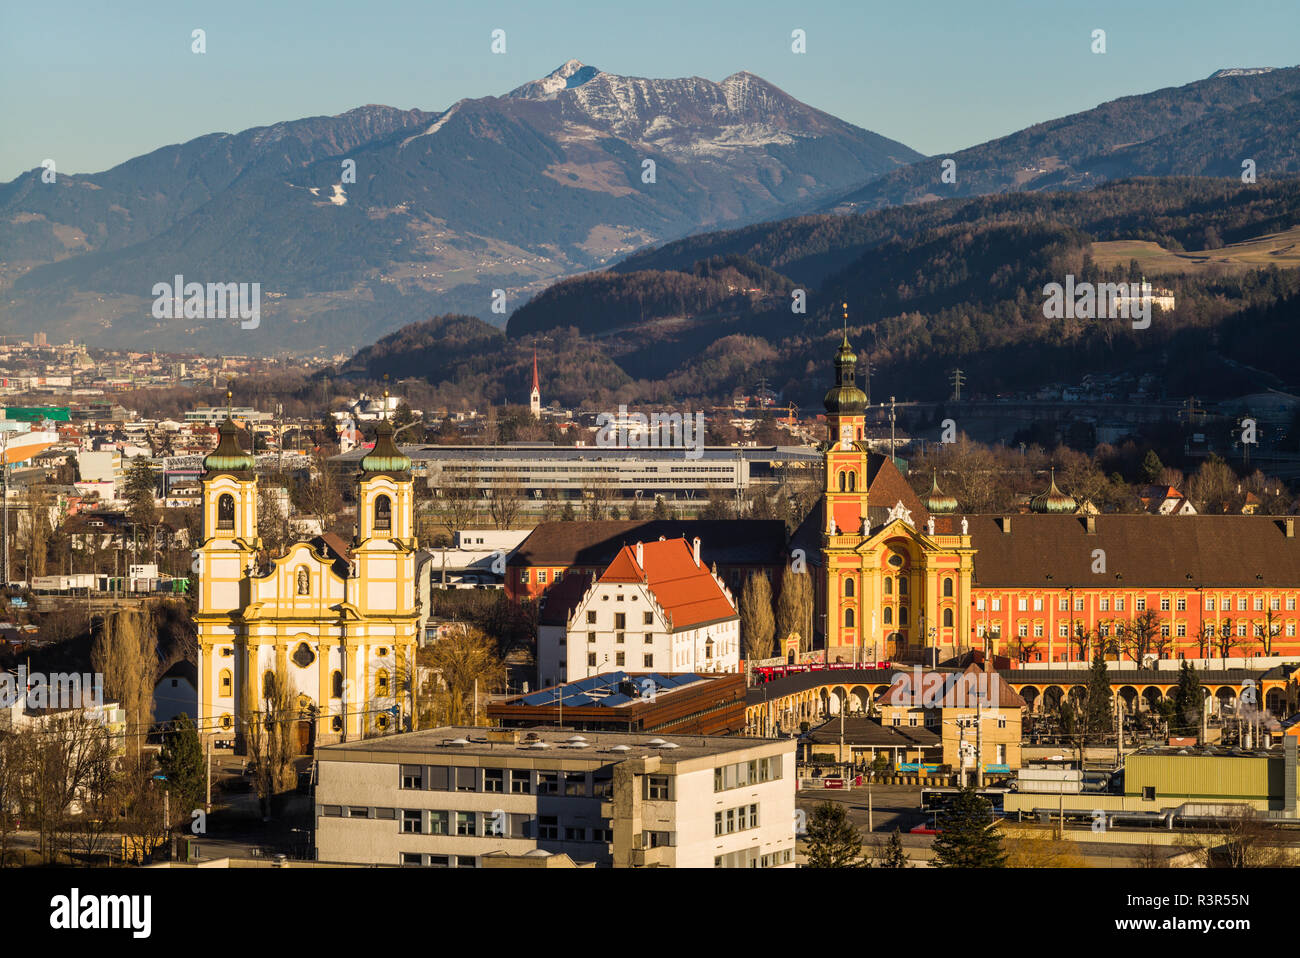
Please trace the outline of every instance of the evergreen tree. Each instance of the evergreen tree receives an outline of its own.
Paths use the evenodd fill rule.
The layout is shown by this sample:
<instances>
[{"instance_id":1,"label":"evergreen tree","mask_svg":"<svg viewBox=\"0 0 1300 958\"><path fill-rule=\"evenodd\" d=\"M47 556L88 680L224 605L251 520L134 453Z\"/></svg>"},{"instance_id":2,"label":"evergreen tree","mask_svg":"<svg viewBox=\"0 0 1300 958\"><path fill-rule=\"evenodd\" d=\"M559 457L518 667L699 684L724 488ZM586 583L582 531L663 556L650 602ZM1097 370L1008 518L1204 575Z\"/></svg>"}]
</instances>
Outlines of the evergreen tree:
<instances>
[{"instance_id":1,"label":"evergreen tree","mask_svg":"<svg viewBox=\"0 0 1300 958\"><path fill-rule=\"evenodd\" d=\"M655 505L652 514L652 518L656 520L666 520L671 518L671 513L664 499L660 497L656 497Z\"/></svg>"},{"instance_id":2,"label":"evergreen tree","mask_svg":"<svg viewBox=\"0 0 1300 958\"><path fill-rule=\"evenodd\" d=\"M576 520L576 513L571 501L566 501L560 514L561 521L571 522Z\"/></svg>"},{"instance_id":3,"label":"evergreen tree","mask_svg":"<svg viewBox=\"0 0 1300 958\"><path fill-rule=\"evenodd\" d=\"M1173 694L1174 719L1170 727L1171 732L1176 732L1187 735L1199 735L1204 707L1204 698L1201 685L1195 669L1185 661L1181 665L1178 684Z\"/></svg>"},{"instance_id":4,"label":"evergreen tree","mask_svg":"<svg viewBox=\"0 0 1300 958\"><path fill-rule=\"evenodd\" d=\"M167 779L167 787L172 792L173 817L179 822L187 822L191 811L197 808L205 785L205 759L195 723L183 712L171 724L159 754L159 764Z\"/></svg>"},{"instance_id":5,"label":"evergreen tree","mask_svg":"<svg viewBox=\"0 0 1300 958\"><path fill-rule=\"evenodd\" d=\"M1152 449L1147 452L1142 465L1142 475L1146 482L1150 484L1156 484L1164 466L1156 452Z\"/></svg>"},{"instance_id":6,"label":"evergreen tree","mask_svg":"<svg viewBox=\"0 0 1300 958\"><path fill-rule=\"evenodd\" d=\"M901 839L901 831L895 827L880 858L879 867L886 868L904 868L911 867Z\"/></svg>"},{"instance_id":7,"label":"evergreen tree","mask_svg":"<svg viewBox=\"0 0 1300 958\"><path fill-rule=\"evenodd\" d=\"M125 482L124 496L128 504L127 515L131 521L146 529L152 526L158 517L155 503L156 491L156 483L153 470L148 456L138 456L133 460L127 471Z\"/></svg>"},{"instance_id":8,"label":"evergreen tree","mask_svg":"<svg viewBox=\"0 0 1300 958\"><path fill-rule=\"evenodd\" d=\"M828 801L815 808L807 826L806 835L807 866L813 868L848 868L861 866L861 839L856 827L850 822L845 806Z\"/></svg>"},{"instance_id":9,"label":"evergreen tree","mask_svg":"<svg viewBox=\"0 0 1300 958\"><path fill-rule=\"evenodd\" d=\"M940 833L933 843L933 867L1005 867L1006 858L1001 833L993 824L992 804L976 793L974 786L967 786L957 796L950 807L939 816Z\"/></svg>"},{"instance_id":10,"label":"evergreen tree","mask_svg":"<svg viewBox=\"0 0 1300 958\"><path fill-rule=\"evenodd\" d=\"M1112 694L1107 665L1099 648L1094 655L1088 681L1084 721L1087 733L1107 732L1112 726Z\"/></svg>"}]
</instances>

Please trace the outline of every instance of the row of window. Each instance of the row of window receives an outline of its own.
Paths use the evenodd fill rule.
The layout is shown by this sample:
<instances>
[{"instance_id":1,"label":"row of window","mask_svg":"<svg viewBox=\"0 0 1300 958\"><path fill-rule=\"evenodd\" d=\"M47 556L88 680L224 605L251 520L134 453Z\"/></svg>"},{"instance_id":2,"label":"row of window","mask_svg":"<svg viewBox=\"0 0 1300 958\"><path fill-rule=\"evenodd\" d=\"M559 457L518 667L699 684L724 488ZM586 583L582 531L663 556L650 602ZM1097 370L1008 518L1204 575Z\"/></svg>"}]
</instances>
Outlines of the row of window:
<instances>
[{"instance_id":1,"label":"row of window","mask_svg":"<svg viewBox=\"0 0 1300 958\"><path fill-rule=\"evenodd\" d=\"M374 684L376 696L388 696L391 692L389 671L381 668L375 671ZM218 683L219 695L225 697L232 696L233 679L231 670L224 669L219 672ZM331 675L331 698L342 699L344 688L343 673L339 670L334 670ZM275 681L275 673L269 670L264 672L262 695L266 699ZM376 653L381 656L387 656L388 648L379 648ZM299 643L300 650L306 643Z\"/></svg>"},{"instance_id":2,"label":"row of window","mask_svg":"<svg viewBox=\"0 0 1300 958\"><path fill-rule=\"evenodd\" d=\"M626 621L626 613L614 613L614 630L619 631L626 630L627 626ZM592 625L597 624L597 610L587 610L586 617L587 624ZM654 625L654 615L652 611L643 612L643 625ZM618 594L618 601L623 601L623 593ZM633 599L637 597L634 594ZM608 598L607 594L604 598Z\"/></svg>"},{"instance_id":3,"label":"row of window","mask_svg":"<svg viewBox=\"0 0 1300 958\"><path fill-rule=\"evenodd\" d=\"M391 531L392 504L390 497L386 495L380 495L374 500L373 513L373 524L375 531ZM235 501L232 495L227 493L220 496L217 503L217 529L224 531L233 530L235 525Z\"/></svg>"},{"instance_id":4,"label":"row of window","mask_svg":"<svg viewBox=\"0 0 1300 958\"><path fill-rule=\"evenodd\" d=\"M714 791L718 792L778 780L782 778L782 762L781 755L717 767L714 770Z\"/></svg>"},{"instance_id":5,"label":"row of window","mask_svg":"<svg viewBox=\"0 0 1300 958\"><path fill-rule=\"evenodd\" d=\"M419 867L452 868L473 868L478 867L477 856L469 855L440 855L403 852L400 857L400 864L404 866Z\"/></svg>"},{"instance_id":6,"label":"row of window","mask_svg":"<svg viewBox=\"0 0 1300 958\"><path fill-rule=\"evenodd\" d=\"M401 789L509 794L527 794L606 798L612 794L612 766L590 772L466 767L462 766L432 766L404 765L400 768Z\"/></svg>"},{"instance_id":7,"label":"row of window","mask_svg":"<svg viewBox=\"0 0 1300 958\"><path fill-rule=\"evenodd\" d=\"M732 808L716 811L714 816L715 836L723 835L758 827L759 823L757 802Z\"/></svg>"},{"instance_id":8,"label":"row of window","mask_svg":"<svg viewBox=\"0 0 1300 958\"><path fill-rule=\"evenodd\" d=\"M848 598L855 597L856 583L854 578L846 576L843 580L843 595ZM954 595L954 579L945 577L942 581L942 597L951 599ZM887 596L895 595L895 577L886 577L883 581L883 593ZM897 594L904 597L909 594L908 578L900 576L897 580Z\"/></svg>"},{"instance_id":9,"label":"row of window","mask_svg":"<svg viewBox=\"0 0 1300 958\"><path fill-rule=\"evenodd\" d=\"M764 868L790 864L793 860L794 850L789 848L761 855L758 846L714 857L714 868Z\"/></svg>"},{"instance_id":10,"label":"row of window","mask_svg":"<svg viewBox=\"0 0 1300 958\"><path fill-rule=\"evenodd\" d=\"M654 653L643 653L643 667L646 669L654 669ZM615 652L615 665L618 667L626 667L626 653L622 652ZM589 652L587 656L587 664L589 668L594 668L598 667L597 656L597 652Z\"/></svg>"},{"instance_id":11,"label":"row of window","mask_svg":"<svg viewBox=\"0 0 1300 958\"><path fill-rule=\"evenodd\" d=\"M1253 636L1261 638L1266 635L1267 623L1236 621L1234 634L1239 637ZM1023 621L1016 624L1016 634L1021 638L1029 637L1031 629L1034 638L1045 638L1046 627L1042 622L1027 623ZM1160 636L1188 637L1189 632L1186 620L1173 623L1162 623L1159 627ZM982 637L986 634L995 638L1001 635L1001 623L992 623L986 628L985 623L976 623L976 635ZM1297 622L1289 621L1284 624L1274 623L1273 636L1284 634L1290 638L1297 635ZM1071 636L1069 622L1057 622L1057 637L1068 640ZM1100 622L1097 627L1101 636L1107 637L1117 630L1108 622ZM1206 623L1214 635L1218 632L1213 623Z\"/></svg>"},{"instance_id":12,"label":"row of window","mask_svg":"<svg viewBox=\"0 0 1300 958\"><path fill-rule=\"evenodd\" d=\"M1265 611L1266 597L1237 595L1235 607L1237 611ZM1204 596L1204 610L1209 611L1231 611L1233 607L1233 596L1224 593L1217 599L1212 595ZM1269 611L1281 611L1285 601L1285 611L1297 611L1297 599L1295 595L1289 595L1284 598L1276 596L1268 597L1267 604ZM1163 596L1159 598L1159 610L1164 611L1185 611L1187 607L1187 596L1181 595L1173 597ZM1114 611L1126 611L1126 596L1102 596L1097 598L1099 611L1111 611L1113 602ZM1029 611L1032 602L1032 611L1043 611L1045 600L1041 597L1020 597L1015 600L1017 611ZM975 600L976 611L1002 611L1002 598L979 598ZM1147 608L1147 596L1134 596L1134 610L1144 612ZM1085 597L1074 597L1074 611L1085 611ZM1058 611L1070 611L1069 598L1058 598Z\"/></svg>"},{"instance_id":13,"label":"row of window","mask_svg":"<svg viewBox=\"0 0 1300 958\"><path fill-rule=\"evenodd\" d=\"M525 813L508 813L502 810L489 812L431 809L400 809L380 807L321 805L320 816L400 822L400 832L404 834L467 837L497 837L551 841L612 843L612 831L609 827L575 823L562 825L558 815L533 815Z\"/></svg>"}]
</instances>

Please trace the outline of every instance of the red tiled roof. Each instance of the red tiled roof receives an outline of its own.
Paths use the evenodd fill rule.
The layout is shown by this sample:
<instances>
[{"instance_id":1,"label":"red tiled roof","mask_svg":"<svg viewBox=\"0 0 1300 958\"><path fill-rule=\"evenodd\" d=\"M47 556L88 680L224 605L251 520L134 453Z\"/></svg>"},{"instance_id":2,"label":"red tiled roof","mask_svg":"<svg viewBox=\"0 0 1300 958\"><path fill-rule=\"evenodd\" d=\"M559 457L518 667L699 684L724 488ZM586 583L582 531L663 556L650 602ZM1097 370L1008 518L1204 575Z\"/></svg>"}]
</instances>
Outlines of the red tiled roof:
<instances>
[{"instance_id":1,"label":"red tiled roof","mask_svg":"<svg viewBox=\"0 0 1300 958\"><path fill-rule=\"evenodd\" d=\"M644 565L638 564L635 547L625 545L599 578L601 582L647 583L656 600L669 616L674 630L735 617L736 609L705 563L696 566L692 546L683 539L674 539L642 543Z\"/></svg>"}]
</instances>

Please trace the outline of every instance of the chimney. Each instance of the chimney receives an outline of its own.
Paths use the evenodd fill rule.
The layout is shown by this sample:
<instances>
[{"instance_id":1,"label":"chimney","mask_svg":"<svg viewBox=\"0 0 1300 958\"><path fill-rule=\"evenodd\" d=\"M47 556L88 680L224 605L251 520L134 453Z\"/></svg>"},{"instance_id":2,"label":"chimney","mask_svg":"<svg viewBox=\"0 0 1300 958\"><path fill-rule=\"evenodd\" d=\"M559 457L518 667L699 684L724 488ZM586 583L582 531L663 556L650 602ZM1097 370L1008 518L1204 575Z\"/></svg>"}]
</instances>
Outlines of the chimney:
<instances>
[{"instance_id":1,"label":"chimney","mask_svg":"<svg viewBox=\"0 0 1300 958\"><path fill-rule=\"evenodd\" d=\"M1284 518L1284 533L1287 538L1294 538L1295 534L1295 519L1291 517Z\"/></svg>"},{"instance_id":2,"label":"chimney","mask_svg":"<svg viewBox=\"0 0 1300 958\"><path fill-rule=\"evenodd\" d=\"M1011 530L1011 517L1007 516L1003 516L1001 519L1001 526L1003 534L1010 534Z\"/></svg>"},{"instance_id":3,"label":"chimney","mask_svg":"<svg viewBox=\"0 0 1300 958\"><path fill-rule=\"evenodd\" d=\"M644 562L643 543L637 540L635 553L637 565L642 568L644 568Z\"/></svg>"},{"instance_id":4,"label":"chimney","mask_svg":"<svg viewBox=\"0 0 1300 958\"><path fill-rule=\"evenodd\" d=\"M1096 535L1096 517L1092 515L1087 515L1085 520L1086 532L1087 535Z\"/></svg>"},{"instance_id":5,"label":"chimney","mask_svg":"<svg viewBox=\"0 0 1300 958\"><path fill-rule=\"evenodd\" d=\"M700 567L701 563L700 552L700 541L699 537L695 537L693 541L693 554L694 562L697 567Z\"/></svg>"}]
</instances>

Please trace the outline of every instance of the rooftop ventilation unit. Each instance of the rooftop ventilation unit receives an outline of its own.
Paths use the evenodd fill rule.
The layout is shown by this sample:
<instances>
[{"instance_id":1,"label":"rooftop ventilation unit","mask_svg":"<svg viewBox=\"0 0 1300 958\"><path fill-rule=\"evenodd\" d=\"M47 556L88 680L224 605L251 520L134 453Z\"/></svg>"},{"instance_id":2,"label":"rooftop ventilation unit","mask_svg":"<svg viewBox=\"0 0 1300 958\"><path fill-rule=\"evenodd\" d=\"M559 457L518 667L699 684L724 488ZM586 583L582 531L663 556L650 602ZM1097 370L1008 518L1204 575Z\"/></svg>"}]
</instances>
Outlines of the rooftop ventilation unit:
<instances>
[{"instance_id":1,"label":"rooftop ventilation unit","mask_svg":"<svg viewBox=\"0 0 1300 958\"><path fill-rule=\"evenodd\" d=\"M652 747L657 747L661 746L666 743L664 739L655 737L655 738L650 740L647 744Z\"/></svg>"},{"instance_id":2,"label":"rooftop ventilation unit","mask_svg":"<svg viewBox=\"0 0 1300 958\"><path fill-rule=\"evenodd\" d=\"M623 753L630 751L630 746L621 744L613 746L608 750L612 752Z\"/></svg>"},{"instance_id":3,"label":"rooftop ventilation unit","mask_svg":"<svg viewBox=\"0 0 1300 958\"><path fill-rule=\"evenodd\" d=\"M468 739L462 737L455 739L444 741L444 745L451 747L465 747L471 744Z\"/></svg>"}]
</instances>

